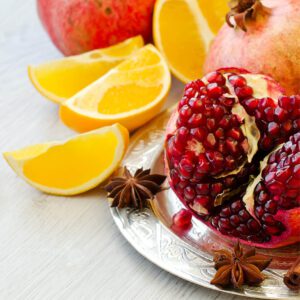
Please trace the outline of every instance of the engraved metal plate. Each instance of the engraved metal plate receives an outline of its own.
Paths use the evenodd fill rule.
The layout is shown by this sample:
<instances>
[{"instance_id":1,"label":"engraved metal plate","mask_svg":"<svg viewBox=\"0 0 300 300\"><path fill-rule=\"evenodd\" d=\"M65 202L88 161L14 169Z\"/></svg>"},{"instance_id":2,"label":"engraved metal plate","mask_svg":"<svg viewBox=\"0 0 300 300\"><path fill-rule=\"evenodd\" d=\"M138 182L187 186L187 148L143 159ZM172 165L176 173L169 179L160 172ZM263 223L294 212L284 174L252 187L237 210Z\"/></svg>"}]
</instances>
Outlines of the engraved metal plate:
<instances>
[{"instance_id":1,"label":"engraved metal plate","mask_svg":"<svg viewBox=\"0 0 300 300\"><path fill-rule=\"evenodd\" d=\"M300 253L299 245L271 250L258 249L258 252L267 254L273 257L272 265L264 272L267 278L259 287L250 287L246 286L240 290L228 289L224 290L210 284L211 280L215 273L212 261L212 252L217 249L232 247L231 242L224 237L216 236L211 230L193 216L193 226L188 232L178 232L172 226L172 218L175 213L180 210L183 206L174 193L169 189L159 194L153 201L152 209L145 209L141 211L132 209L121 209L111 208L111 212L115 222L123 235L139 253L160 267L173 274L186 280L205 287L227 293L256 298L269 299L299 299L299 293L291 291L282 283L283 275ZM164 134L166 125L171 112L167 111L137 132L132 138L128 153L123 162L132 172L139 167L150 168L155 172L164 173L163 152Z\"/></svg>"}]
</instances>

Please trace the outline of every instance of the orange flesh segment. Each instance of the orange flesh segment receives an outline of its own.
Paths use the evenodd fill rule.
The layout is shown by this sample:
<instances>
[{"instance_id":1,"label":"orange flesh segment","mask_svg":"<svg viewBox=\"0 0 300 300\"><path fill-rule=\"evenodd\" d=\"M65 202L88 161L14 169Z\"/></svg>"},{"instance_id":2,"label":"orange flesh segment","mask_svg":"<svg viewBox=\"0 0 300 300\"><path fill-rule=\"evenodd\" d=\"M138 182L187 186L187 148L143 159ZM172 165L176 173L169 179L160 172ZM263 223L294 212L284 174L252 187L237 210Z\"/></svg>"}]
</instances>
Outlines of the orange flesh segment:
<instances>
[{"instance_id":1,"label":"orange flesh segment","mask_svg":"<svg viewBox=\"0 0 300 300\"><path fill-rule=\"evenodd\" d=\"M100 135L95 135L92 137L88 137L89 142L84 144L83 139L88 138L83 136L52 148L35 158L24 163L24 175L29 179L39 184L55 188L67 189L81 185L93 178L97 177L100 173L104 171L110 166L114 159L115 153L119 142L116 136L113 132L107 132ZM105 150L103 153L99 153L99 149L105 145ZM61 160L61 164L57 163ZM69 176L64 175L69 173Z\"/></svg>"},{"instance_id":2,"label":"orange flesh segment","mask_svg":"<svg viewBox=\"0 0 300 300\"><path fill-rule=\"evenodd\" d=\"M176 68L179 73L184 74L190 80L201 77L201 73L206 51L201 35L199 33L197 22L191 10L184 1L178 1L170 2L172 1L164 3L160 16L160 30L162 46L165 54L171 65L175 62Z\"/></svg>"}]
</instances>

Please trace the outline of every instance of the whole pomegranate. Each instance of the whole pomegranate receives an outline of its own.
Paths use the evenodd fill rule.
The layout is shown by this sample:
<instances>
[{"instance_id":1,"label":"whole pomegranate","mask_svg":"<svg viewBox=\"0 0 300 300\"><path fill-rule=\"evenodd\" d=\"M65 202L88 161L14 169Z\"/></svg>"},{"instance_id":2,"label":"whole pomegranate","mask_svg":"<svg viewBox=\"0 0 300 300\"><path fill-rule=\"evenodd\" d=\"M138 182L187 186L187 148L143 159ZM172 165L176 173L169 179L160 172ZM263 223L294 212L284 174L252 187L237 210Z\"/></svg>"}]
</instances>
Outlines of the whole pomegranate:
<instances>
[{"instance_id":1,"label":"whole pomegranate","mask_svg":"<svg viewBox=\"0 0 300 300\"><path fill-rule=\"evenodd\" d=\"M271 78L265 75L254 74L232 68L211 72L201 80L194 81L186 85L184 94L170 120L167 127L165 151L165 161L170 185L184 205L212 229L218 233L259 247L274 248L294 243L300 240L300 96L283 96L283 89Z\"/></svg>"},{"instance_id":2,"label":"whole pomegranate","mask_svg":"<svg viewBox=\"0 0 300 300\"><path fill-rule=\"evenodd\" d=\"M300 93L300 39L298 38L300 34L300 0L235 0L231 2L231 11L227 16L227 24L225 23L215 38L212 44L204 66L205 73L210 72L219 68L229 65L247 69L252 72L265 74L271 76L281 84L289 95Z\"/></svg>"},{"instance_id":3,"label":"whole pomegranate","mask_svg":"<svg viewBox=\"0 0 300 300\"><path fill-rule=\"evenodd\" d=\"M65 55L72 55L82 53L93 49L107 47L137 35L142 35L147 42L151 39L152 18L153 8L155 0L67 0L37 0L37 7L40 18L47 32L58 49Z\"/></svg>"}]
</instances>

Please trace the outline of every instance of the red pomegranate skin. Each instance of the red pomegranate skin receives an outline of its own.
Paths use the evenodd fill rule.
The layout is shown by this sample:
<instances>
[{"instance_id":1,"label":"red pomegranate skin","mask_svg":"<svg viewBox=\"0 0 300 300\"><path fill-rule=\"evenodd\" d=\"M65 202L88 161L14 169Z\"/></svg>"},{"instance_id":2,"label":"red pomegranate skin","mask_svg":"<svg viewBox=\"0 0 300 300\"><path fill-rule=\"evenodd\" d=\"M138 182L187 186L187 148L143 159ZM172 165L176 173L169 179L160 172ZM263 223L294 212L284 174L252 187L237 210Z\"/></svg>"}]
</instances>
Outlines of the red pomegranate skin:
<instances>
[{"instance_id":1,"label":"red pomegranate skin","mask_svg":"<svg viewBox=\"0 0 300 300\"><path fill-rule=\"evenodd\" d=\"M155 0L67 0L37 0L37 5L38 13L44 27L48 33L56 47L65 55L72 55L79 54L94 49L107 47L123 41L128 38L141 34L146 42L151 39L152 29L152 16Z\"/></svg>"},{"instance_id":2,"label":"red pomegranate skin","mask_svg":"<svg viewBox=\"0 0 300 300\"><path fill-rule=\"evenodd\" d=\"M231 28L225 23L215 38L212 44L204 66L204 74L212 71L229 65L249 70L250 72L259 73L272 76L286 91L288 95L296 94L300 94L300 41L299 37L300 33L300 0L262 0L263 5L270 8L270 14L263 15L259 14L256 20L251 21L247 23L247 33L238 28Z\"/></svg>"}]
</instances>

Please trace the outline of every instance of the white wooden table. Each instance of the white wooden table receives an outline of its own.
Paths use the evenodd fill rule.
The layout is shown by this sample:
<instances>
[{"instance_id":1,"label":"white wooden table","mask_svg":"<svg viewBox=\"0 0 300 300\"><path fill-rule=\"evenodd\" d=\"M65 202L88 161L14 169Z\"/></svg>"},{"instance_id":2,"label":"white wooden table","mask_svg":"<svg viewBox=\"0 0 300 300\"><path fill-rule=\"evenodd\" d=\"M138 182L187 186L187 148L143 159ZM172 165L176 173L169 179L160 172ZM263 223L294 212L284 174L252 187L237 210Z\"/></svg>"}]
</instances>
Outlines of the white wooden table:
<instances>
[{"instance_id":1,"label":"white wooden table","mask_svg":"<svg viewBox=\"0 0 300 300\"><path fill-rule=\"evenodd\" d=\"M146 260L133 249L120 234L112 219L103 193L98 189L76 197L68 198L49 196L38 192L16 176L0 156L0 299L159 299L222 299L227 300L240 298L227 295L196 286L167 273ZM58 117L57 106L41 97L31 85L27 76L26 66L59 57L61 55L54 47L43 30L37 17L34 0L1 0L0 11L0 151L11 150L33 143L64 138L74 134L62 124Z\"/></svg>"}]
</instances>

